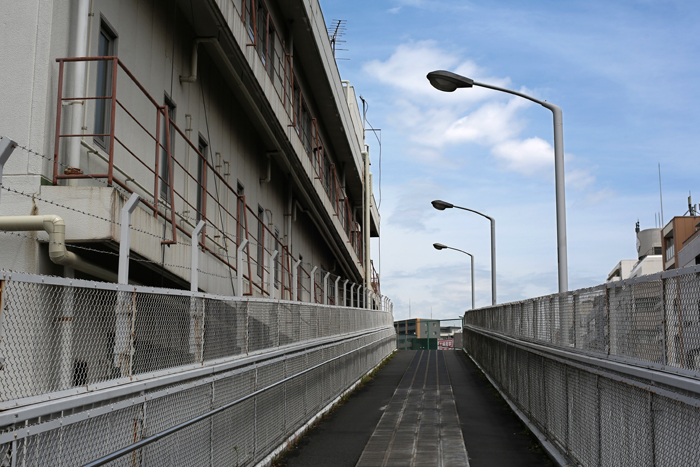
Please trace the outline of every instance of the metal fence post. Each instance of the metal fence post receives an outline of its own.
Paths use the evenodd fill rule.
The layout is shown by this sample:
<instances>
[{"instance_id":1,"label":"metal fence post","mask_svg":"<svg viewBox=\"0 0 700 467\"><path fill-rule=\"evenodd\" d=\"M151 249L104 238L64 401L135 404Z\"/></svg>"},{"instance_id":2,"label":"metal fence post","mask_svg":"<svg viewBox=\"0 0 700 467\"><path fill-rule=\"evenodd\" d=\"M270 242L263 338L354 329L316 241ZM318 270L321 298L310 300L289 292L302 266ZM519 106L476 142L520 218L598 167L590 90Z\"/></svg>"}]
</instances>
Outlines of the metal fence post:
<instances>
[{"instance_id":1,"label":"metal fence post","mask_svg":"<svg viewBox=\"0 0 700 467\"><path fill-rule=\"evenodd\" d=\"M354 289L357 284L353 283L350 290L350 307L355 307L353 306L354 302Z\"/></svg>"},{"instance_id":2,"label":"metal fence post","mask_svg":"<svg viewBox=\"0 0 700 467\"><path fill-rule=\"evenodd\" d=\"M324 305L328 305L328 281L330 274L328 271L323 278L323 303Z\"/></svg>"},{"instance_id":3,"label":"metal fence post","mask_svg":"<svg viewBox=\"0 0 700 467\"><path fill-rule=\"evenodd\" d=\"M1 198L3 184L2 183L3 169L5 164L14 150L17 145L18 144L7 136L0 136L0 196Z\"/></svg>"},{"instance_id":4,"label":"metal fence post","mask_svg":"<svg viewBox=\"0 0 700 467\"><path fill-rule=\"evenodd\" d=\"M129 268L130 242L130 236L131 216L137 205L140 198L139 194L133 193L123 207L121 214L120 239L119 264L118 269L118 282L122 284L128 284Z\"/></svg>"},{"instance_id":5,"label":"metal fence post","mask_svg":"<svg viewBox=\"0 0 700 467\"><path fill-rule=\"evenodd\" d=\"M315 273L318 268L317 266L314 266L311 271L310 274L310 286L309 291L310 295L309 302L316 303L316 290L315 277Z\"/></svg>"},{"instance_id":6,"label":"metal fence post","mask_svg":"<svg viewBox=\"0 0 700 467\"><path fill-rule=\"evenodd\" d=\"M349 278L344 281L343 292L343 306L347 306L347 283L349 282Z\"/></svg>"},{"instance_id":7,"label":"metal fence post","mask_svg":"<svg viewBox=\"0 0 700 467\"><path fill-rule=\"evenodd\" d=\"M198 276L199 242L199 235L206 224L204 220L200 220L192 233L191 242L191 292L198 292Z\"/></svg>"},{"instance_id":8,"label":"metal fence post","mask_svg":"<svg viewBox=\"0 0 700 467\"><path fill-rule=\"evenodd\" d=\"M274 283L275 281L276 263L276 259L279 253L276 249L275 251L271 252L270 257L270 271L268 281L269 295L271 299L274 299L275 293L274 291L275 287Z\"/></svg>"},{"instance_id":9,"label":"metal fence post","mask_svg":"<svg viewBox=\"0 0 700 467\"><path fill-rule=\"evenodd\" d=\"M334 298L334 305L339 305L339 299L338 301L339 292L339 288L338 284L341 278L342 277L338 276L335 281Z\"/></svg>"},{"instance_id":10,"label":"metal fence post","mask_svg":"<svg viewBox=\"0 0 700 467\"><path fill-rule=\"evenodd\" d=\"M237 290L236 296L241 297L243 296L243 249L245 248L249 241L248 239L243 239L241 243L237 249L237 257L236 255L237 263Z\"/></svg>"},{"instance_id":11,"label":"metal fence post","mask_svg":"<svg viewBox=\"0 0 700 467\"><path fill-rule=\"evenodd\" d=\"M662 354L662 360L664 365L669 365L669 356L667 339L668 335L668 321L666 301L666 280L662 278L661 280L662 290L661 296L662 318L662 343L663 347Z\"/></svg>"},{"instance_id":12,"label":"metal fence post","mask_svg":"<svg viewBox=\"0 0 700 467\"><path fill-rule=\"evenodd\" d=\"M198 297L190 296L190 351L195 357L195 361L202 363L204 350L204 300L201 298L201 306ZM206 224L204 220L200 220L192 233L191 240L191 292L198 292L198 288L199 240L199 236Z\"/></svg>"},{"instance_id":13,"label":"metal fence post","mask_svg":"<svg viewBox=\"0 0 700 467\"><path fill-rule=\"evenodd\" d=\"M293 301L297 302L299 298L298 295L299 290L298 281L298 274L299 268L301 264L301 260L297 260L294 264L293 269L293 280L292 278L293 284Z\"/></svg>"}]
</instances>

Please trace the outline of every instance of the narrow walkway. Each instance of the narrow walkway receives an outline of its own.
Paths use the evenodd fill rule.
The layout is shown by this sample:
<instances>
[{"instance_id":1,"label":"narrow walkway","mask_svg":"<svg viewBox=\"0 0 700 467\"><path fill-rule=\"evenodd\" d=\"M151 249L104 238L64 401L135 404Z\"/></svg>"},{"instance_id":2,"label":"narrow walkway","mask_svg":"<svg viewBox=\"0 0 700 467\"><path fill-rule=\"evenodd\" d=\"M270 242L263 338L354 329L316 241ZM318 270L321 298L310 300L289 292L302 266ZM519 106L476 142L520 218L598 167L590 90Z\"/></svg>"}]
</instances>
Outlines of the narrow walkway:
<instances>
[{"instance_id":1,"label":"narrow walkway","mask_svg":"<svg viewBox=\"0 0 700 467\"><path fill-rule=\"evenodd\" d=\"M443 466L498 467L529 467L553 465L529 433L472 362L460 351L399 351L377 375L297 443L275 467L352 467L382 466L385 459L395 463L383 465L417 466L436 465L437 454L424 465L424 456L411 457L413 453L442 451ZM435 396L422 397L420 418L415 412L419 407L409 396L409 388L421 388L432 389ZM379 448L382 436L387 444L393 436L393 445L382 454ZM408 424L399 422L399 415L415 421L412 433ZM392 418L398 430L389 430ZM402 456L399 445L404 446L406 456ZM437 422L441 422L442 430L435 429ZM465 445L469 464L464 460ZM431 416L433 421L433 429L428 425ZM397 408L399 399L406 403ZM457 460L445 457L455 454ZM412 444L409 435L416 439Z\"/></svg>"},{"instance_id":2,"label":"narrow walkway","mask_svg":"<svg viewBox=\"0 0 700 467\"><path fill-rule=\"evenodd\" d=\"M469 463L443 353L444 352L424 350L416 353L357 463L357 467L401 467L410 466L441 467L445 466L468 467Z\"/></svg>"}]
</instances>

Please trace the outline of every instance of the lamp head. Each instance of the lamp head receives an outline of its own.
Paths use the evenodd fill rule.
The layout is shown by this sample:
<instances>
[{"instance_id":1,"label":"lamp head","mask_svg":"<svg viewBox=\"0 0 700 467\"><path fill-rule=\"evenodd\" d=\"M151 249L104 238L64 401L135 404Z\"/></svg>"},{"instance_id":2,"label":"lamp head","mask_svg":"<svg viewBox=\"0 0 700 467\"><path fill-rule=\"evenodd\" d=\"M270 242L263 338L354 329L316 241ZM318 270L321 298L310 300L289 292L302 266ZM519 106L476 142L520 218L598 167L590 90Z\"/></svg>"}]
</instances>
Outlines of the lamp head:
<instances>
[{"instance_id":1,"label":"lamp head","mask_svg":"<svg viewBox=\"0 0 700 467\"><path fill-rule=\"evenodd\" d=\"M427 74L427 78L430 82L432 86L441 91L448 92L452 92L459 88L468 88L472 87L474 82L473 80L451 72L442 70L437 70Z\"/></svg>"},{"instance_id":2,"label":"lamp head","mask_svg":"<svg viewBox=\"0 0 700 467\"><path fill-rule=\"evenodd\" d=\"M447 246L440 243L434 243L433 245L435 249L440 250L447 248L448 248Z\"/></svg>"},{"instance_id":3,"label":"lamp head","mask_svg":"<svg viewBox=\"0 0 700 467\"><path fill-rule=\"evenodd\" d=\"M453 204L440 200L435 200L431 202L431 203L435 209L440 210L444 210L447 208L453 208L454 206Z\"/></svg>"}]
</instances>

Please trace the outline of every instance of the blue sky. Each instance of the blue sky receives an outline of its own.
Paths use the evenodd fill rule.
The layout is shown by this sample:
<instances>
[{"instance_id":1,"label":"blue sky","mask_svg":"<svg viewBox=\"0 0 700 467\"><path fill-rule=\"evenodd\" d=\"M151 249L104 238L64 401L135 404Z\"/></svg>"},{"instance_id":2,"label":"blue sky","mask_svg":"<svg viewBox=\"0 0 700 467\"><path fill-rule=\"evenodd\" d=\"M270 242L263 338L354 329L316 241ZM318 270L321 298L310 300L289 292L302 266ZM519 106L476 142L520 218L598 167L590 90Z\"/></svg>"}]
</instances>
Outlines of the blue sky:
<instances>
[{"instance_id":1,"label":"blue sky","mask_svg":"<svg viewBox=\"0 0 700 467\"><path fill-rule=\"evenodd\" d=\"M438 212L429 205L432 199L442 199L489 214L497 220L498 302L512 301L557 292L555 219L551 112L520 98L480 88L444 93L432 89L424 75L435 69L448 69L480 81L520 90L563 108L567 182L567 213L570 289L601 284L619 259L635 258L634 225L638 218L642 228L653 228L660 208L657 163L661 163L665 221L686 211L688 192L697 192L694 202L700 202L697 167L700 144L700 1L459 1L395 0L364 2L320 0L326 21L347 19L346 50L338 52L340 72L369 103L368 122L382 130L381 199L382 230L381 249L382 292L393 299L396 319L407 318L409 298L413 316L457 317L470 306L469 258L457 252L433 250L432 243L439 242L474 253L476 260L476 306L490 304L489 224L482 217L455 210ZM379 199L379 148L375 141L371 148L375 195ZM378 266L378 245L374 241L372 256Z\"/></svg>"}]
</instances>

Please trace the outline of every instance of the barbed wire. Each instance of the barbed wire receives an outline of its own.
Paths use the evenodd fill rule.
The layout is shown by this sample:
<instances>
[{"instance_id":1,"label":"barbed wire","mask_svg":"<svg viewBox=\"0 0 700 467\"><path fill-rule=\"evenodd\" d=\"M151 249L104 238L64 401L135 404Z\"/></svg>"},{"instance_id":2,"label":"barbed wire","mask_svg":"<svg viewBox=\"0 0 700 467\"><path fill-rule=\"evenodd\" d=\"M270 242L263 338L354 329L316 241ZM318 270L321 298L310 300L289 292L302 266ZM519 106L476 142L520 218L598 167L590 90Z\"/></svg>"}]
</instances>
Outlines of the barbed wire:
<instances>
[{"instance_id":1,"label":"barbed wire","mask_svg":"<svg viewBox=\"0 0 700 467\"><path fill-rule=\"evenodd\" d=\"M16 189L7 187L0 183L0 188L10 192L49 204L116 225L121 226L121 223L104 217L53 201L44 199L33 193L26 193ZM71 168L63 163L19 143L17 147L52 164L56 164L64 168ZM88 174L83 174L88 178L105 186L116 190L127 198L132 195L120 185L111 185L103 178L98 178ZM225 245L229 242L237 246L235 239L229 236L227 232L215 224L207 223L206 226L212 228L223 235ZM179 265L170 264L158 261L131 258L139 262L190 270L191 268ZM62 245L94 252L119 256L117 253L71 244L62 244ZM182 219L196 223L200 220L186 213L171 209L169 210ZM164 241L165 237L129 225L129 229ZM267 252L271 251L265 245L248 236L248 247L262 247ZM314 266L308 262L301 262L302 273L310 277L310 270ZM38 238L17 232L1 231L0 232L36 240ZM199 270L200 273L227 279L230 277ZM175 244L192 247L192 243L177 240ZM154 199L139 194L143 200L155 204ZM260 263L248 254L248 261L253 260L255 267ZM328 280L334 281L339 276L332 273ZM270 232L271 239L276 239L283 245L281 241ZM229 252L228 248L219 246L225 251ZM307 272L304 268L306 265L309 269ZM290 259L295 259L290 253ZM269 270L263 267L269 275ZM317 273L323 273L320 268ZM59 245L60 243L48 241ZM233 218L237 223L237 219Z\"/></svg>"},{"instance_id":2,"label":"barbed wire","mask_svg":"<svg viewBox=\"0 0 700 467\"><path fill-rule=\"evenodd\" d=\"M46 243L60 245L69 248L74 248L86 251L120 257L119 253L106 250L97 249L75 244L71 244L47 240ZM183 269L191 271L191 267L144 259L135 258L132 256L130 260L141 263L151 263L160 266L164 266ZM37 237L20 232L0 230L0 234L12 235L13 236L35 240L39 240ZM198 268L197 271L203 274L208 275L216 276L221 278L228 279L228 276L225 276L205 271Z\"/></svg>"},{"instance_id":3,"label":"barbed wire","mask_svg":"<svg viewBox=\"0 0 700 467\"><path fill-rule=\"evenodd\" d=\"M33 194L29 194L14 190L13 191L17 193L29 197L34 197L48 203L108 221L120 226L120 223L107 219L82 211L47 200L42 199ZM24 150L29 153L37 156L51 163L55 163L64 168L69 168L69 166L59 161L55 161L51 158L32 149L22 145L18 145L17 147ZM128 198L131 194L118 185L112 185L111 187L105 179L95 177L89 174L84 174L89 178L110 188L115 189ZM200 220L196 217L191 217L187 214L170 208L169 210L174 213L179 217L188 221L193 221L195 225ZM235 240L228 235L228 233L215 224L207 223L207 227L212 228L224 235L230 241L235 243ZM163 239L160 235L130 227L133 230L152 236L156 238ZM139 194L144 201L155 204L155 200ZM258 245L257 240L248 238L251 245ZM183 243L184 245L191 246L191 243ZM237 223L239 221L234 218Z\"/></svg>"},{"instance_id":4,"label":"barbed wire","mask_svg":"<svg viewBox=\"0 0 700 467\"><path fill-rule=\"evenodd\" d=\"M19 144L17 147L24 150L29 153L37 156L53 164L56 164L65 169L73 168L59 161L55 161L53 158L40 153L27 147ZM128 198L132 194L119 185L117 184L110 185L104 178L99 178L89 174L83 174L88 178L104 185L107 187L115 189ZM178 211L170 208L169 210L178 216L189 221L198 222L197 217L190 217L188 213ZM156 203L154 199L143 195L139 193L139 196L145 201L154 205Z\"/></svg>"},{"instance_id":5,"label":"barbed wire","mask_svg":"<svg viewBox=\"0 0 700 467\"><path fill-rule=\"evenodd\" d=\"M18 144L17 147L31 154L41 158L52 164L56 164L64 168L69 168L71 167L59 161L55 161L52 157L47 156L24 145ZM102 184L106 187L113 188L128 198L131 194L120 186L115 184L110 186L104 178L99 178L95 177L90 174L83 174L88 178ZM193 222L195 226L201 219L189 216L189 210L187 214L170 208L166 208L182 219ZM229 241L236 244L236 241L225 231L216 224L208 222L206 226L214 229L225 237ZM48 203L88 215L94 217L99 218L101 217L88 213L47 200L41 200ZM164 240L166 239L153 233L130 227L133 230ZM257 246L261 244L256 239L248 237L250 246ZM145 201L155 205L155 200L151 198L138 194ZM16 193L31 197L36 195L19 192L15 190ZM282 244L281 240L270 231L271 238L276 238ZM102 218L117 225L121 223ZM182 245L191 246L191 243L187 243L183 242ZM239 219L232 218L237 224ZM224 251L229 251L225 246ZM1 188L3 183L0 183Z\"/></svg>"}]
</instances>

